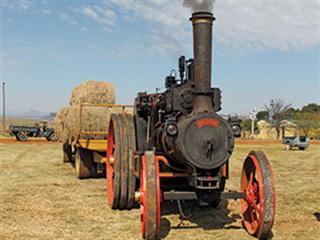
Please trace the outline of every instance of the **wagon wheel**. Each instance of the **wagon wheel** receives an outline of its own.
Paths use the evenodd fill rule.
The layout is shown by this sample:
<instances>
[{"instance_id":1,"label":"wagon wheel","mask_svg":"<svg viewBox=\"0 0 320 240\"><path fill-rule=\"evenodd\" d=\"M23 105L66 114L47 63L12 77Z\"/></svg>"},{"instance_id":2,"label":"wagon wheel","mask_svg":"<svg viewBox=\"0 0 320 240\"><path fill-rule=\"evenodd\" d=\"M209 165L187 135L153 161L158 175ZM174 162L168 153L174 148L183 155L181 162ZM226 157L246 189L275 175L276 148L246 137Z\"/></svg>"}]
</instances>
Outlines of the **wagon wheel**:
<instances>
[{"instance_id":1,"label":"wagon wheel","mask_svg":"<svg viewBox=\"0 0 320 240\"><path fill-rule=\"evenodd\" d=\"M54 132L52 132L47 138L46 136L47 141L57 141L55 139L56 137Z\"/></svg>"},{"instance_id":2,"label":"wagon wheel","mask_svg":"<svg viewBox=\"0 0 320 240\"><path fill-rule=\"evenodd\" d=\"M19 131L16 136L16 139L19 141L24 141L22 142L27 141L28 137L26 133L27 132L21 131Z\"/></svg>"},{"instance_id":3,"label":"wagon wheel","mask_svg":"<svg viewBox=\"0 0 320 240\"><path fill-rule=\"evenodd\" d=\"M108 202L110 206L114 209L119 209L120 193L120 181L121 177L120 173L121 163L121 157L120 148L121 144L120 137L120 120L117 115L113 114L110 121L108 133L107 156L106 166L107 166L106 172L107 182L107 190Z\"/></svg>"},{"instance_id":4,"label":"wagon wheel","mask_svg":"<svg viewBox=\"0 0 320 240\"><path fill-rule=\"evenodd\" d=\"M87 150L82 148L78 148L76 151L75 163L76 175L79 179L83 179L88 178L91 176L90 168L91 160L91 153Z\"/></svg>"},{"instance_id":5,"label":"wagon wheel","mask_svg":"<svg viewBox=\"0 0 320 240\"><path fill-rule=\"evenodd\" d=\"M160 229L160 206L161 202L160 195L160 188L159 167L158 163L155 159L154 151L146 151L142 159L142 164L140 176L140 213L141 229L143 238L148 239L157 239L159 235Z\"/></svg>"},{"instance_id":6,"label":"wagon wheel","mask_svg":"<svg viewBox=\"0 0 320 240\"><path fill-rule=\"evenodd\" d=\"M248 233L261 239L267 238L271 231L273 225L275 214L275 191L271 166L267 158L263 152L257 151L251 151L245 161L243 166L241 180L241 191L246 193L246 199L241 200L242 206L242 212L244 220L244 226Z\"/></svg>"},{"instance_id":7,"label":"wagon wheel","mask_svg":"<svg viewBox=\"0 0 320 240\"><path fill-rule=\"evenodd\" d=\"M123 114L126 123L128 143L128 147L127 147L126 151L128 151L128 170L127 191L128 189L127 198L127 204L126 208L130 210L133 206L135 197L136 184L135 169L135 157L136 143L135 134L134 121L133 116L128 114Z\"/></svg>"},{"instance_id":8,"label":"wagon wheel","mask_svg":"<svg viewBox=\"0 0 320 240\"><path fill-rule=\"evenodd\" d=\"M72 150L71 145L70 145L67 143L63 143L63 147L62 145L63 151L63 162L71 162L72 158Z\"/></svg>"},{"instance_id":9,"label":"wagon wheel","mask_svg":"<svg viewBox=\"0 0 320 240\"><path fill-rule=\"evenodd\" d=\"M129 150L128 135L128 129L126 121L126 116L123 114L119 114L120 123L121 123L119 130L120 131L121 147L120 145L121 160L120 169L121 174L120 183L120 197L119 208L122 209L126 208L128 196L128 163L129 153L128 148Z\"/></svg>"}]
</instances>

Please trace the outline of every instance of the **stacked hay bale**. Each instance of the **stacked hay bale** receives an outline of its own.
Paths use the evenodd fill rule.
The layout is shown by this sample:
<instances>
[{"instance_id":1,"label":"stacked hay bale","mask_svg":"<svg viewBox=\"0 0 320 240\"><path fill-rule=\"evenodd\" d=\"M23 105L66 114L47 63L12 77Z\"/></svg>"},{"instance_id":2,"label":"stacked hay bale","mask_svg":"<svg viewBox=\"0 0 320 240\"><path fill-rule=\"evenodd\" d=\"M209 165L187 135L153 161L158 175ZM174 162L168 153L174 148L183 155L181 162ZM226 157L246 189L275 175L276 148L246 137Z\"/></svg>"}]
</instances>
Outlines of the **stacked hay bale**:
<instances>
[{"instance_id":1,"label":"stacked hay bale","mask_svg":"<svg viewBox=\"0 0 320 240\"><path fill-rule=\"evenodd\" d=\"M104 107L90 106L82 106L82 113L79 106L83 103L92 104L115 104L115 88L111 83L94 81L90 80L83 83L73 89L70 97L69 106L64 108L59 112L57 113L56 120L56 128L58 132L59 140L65 143L74 144L78 141L79 138L101 139L106 138L110 115L114 112L118 112L119 110ZM98 132L102 131L106 133L102 135L86 134L80 137L80 132L84 131ZM81 116L81 123L80 120L80 114Z\"/></svg>"},{"instance_id":2,"label":"stacked hay bale","mask_svg":"<svg viewBox=\"0 0 320 240\"><path fill-rule=\"evenodd\" d=\"M68 140L66 133L67 133L66 128L66 120L68 115L69 109L69 107L65 107L58 111L57 113L54 121L55 125L55 133L56 139L62 142L67 142L67 138Z\"/></svg>"}]
</instances>

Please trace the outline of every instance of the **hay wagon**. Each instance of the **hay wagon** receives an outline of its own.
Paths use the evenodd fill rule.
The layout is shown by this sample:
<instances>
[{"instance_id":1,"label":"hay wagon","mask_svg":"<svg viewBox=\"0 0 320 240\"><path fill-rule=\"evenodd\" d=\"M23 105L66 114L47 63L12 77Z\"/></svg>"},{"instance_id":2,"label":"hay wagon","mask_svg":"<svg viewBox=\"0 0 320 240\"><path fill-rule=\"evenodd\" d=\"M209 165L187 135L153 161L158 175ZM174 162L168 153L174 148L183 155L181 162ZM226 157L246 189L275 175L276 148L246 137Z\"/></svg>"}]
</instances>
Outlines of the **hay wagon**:
<instances>
[{"instance_id":1,"label":"hay wagon","mask_svg":"<svg viewBox=\"0 0 320 240\"><path fill-rule=\"evenodd\" d=\"M76 171L76 175L79 179L83 179L92 177L96 177L105 176L106 170L105 164L106 160L107 139L108 135L107 131L93 131L83 130L83 109L92 107L105 108L111 109L111 112L117 112L128 113L127 109L134 107L130 105L114 104L104 104L80 103L79 120L79 137L76 141L72 142L67 142L63 143L63 162L70 162L74 164Z\"/></svg>"}]
</instances>

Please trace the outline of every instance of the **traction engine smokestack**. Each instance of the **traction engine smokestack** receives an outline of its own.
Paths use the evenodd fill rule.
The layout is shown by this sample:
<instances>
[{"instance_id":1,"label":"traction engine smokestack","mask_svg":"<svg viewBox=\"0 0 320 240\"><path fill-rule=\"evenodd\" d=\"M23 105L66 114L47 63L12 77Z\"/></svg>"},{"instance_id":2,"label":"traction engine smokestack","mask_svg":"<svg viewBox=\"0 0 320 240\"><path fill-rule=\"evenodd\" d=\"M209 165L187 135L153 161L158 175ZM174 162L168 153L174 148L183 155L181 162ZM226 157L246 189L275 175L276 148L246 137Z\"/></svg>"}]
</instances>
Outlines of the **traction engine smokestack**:
<instances>
[{"instance_id":1,"label":"traction engine smokestack","mask_svg":"<svg viewBox=\"0 0 320 240\"><path fill-rule=\"evenodd\" d=\"M190 19L193 24L193 36L194 58L194 75L196 91L196 96L194 102L193 111L194 113L209 112L213 112L212 99L209 93L211 88L211 77L212 55L212 25L215 18L211 12L195 12Z\"/></svg>"}]
</instances>

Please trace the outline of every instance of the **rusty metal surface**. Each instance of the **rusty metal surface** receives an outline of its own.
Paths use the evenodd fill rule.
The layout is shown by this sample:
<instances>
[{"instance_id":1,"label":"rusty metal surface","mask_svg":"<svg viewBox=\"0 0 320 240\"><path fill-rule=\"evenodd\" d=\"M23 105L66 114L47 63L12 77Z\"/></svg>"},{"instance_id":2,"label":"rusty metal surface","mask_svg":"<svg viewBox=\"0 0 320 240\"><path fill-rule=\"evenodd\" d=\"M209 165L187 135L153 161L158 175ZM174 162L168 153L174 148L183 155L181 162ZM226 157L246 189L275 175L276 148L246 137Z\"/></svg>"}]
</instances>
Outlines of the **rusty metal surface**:
<instances>
[{"instance_id":1,"label":"rusty metal surface","mask_svg":"<svg viewBox=\"0 0 320 240\"><path fill-rule=\"evenodd\" d=\"M119 206L120 210L125 208L127 203L128 187L128 156L129 158L128 149L128 129L126 125L126 120L124 115L122 114L118 114L120 122L119 128L121 143L120 151L121 153L121 159L120 157L121 165L121 174L120 183L121 187L120 192L120 201Z\"/></svg>"},{"instance_id":2,"label":"rusty metal surface","mask_svg":"<svg viewBox=\"0 0 320 240\"><path fill-rule=\"evenodd\" d=\"M212 23L214 19L213 14L208 12L197 12L192 14L191 20L193 24L193 38L194 60L194 72L196 91L200 92L204 92L211 88L211 77L212 55ZM198 113L207 111L212 113L213 109L211 96L200 94L195 97L193 108L193 112Z\"/></svg>"},{"instance_id":3,"label":"rusty metal surface","mask_svg":"<svg viewBox=\"0 0 320 240\"><path fill-rule=\"evenodd\" d=\"M121 171L120 173L121 167L121 163L120 158L121 160L121 155L120 148L121 150L120 131L119 132L120 125L120 121L119 117L115 114L114 113L111 117L111 121L112 125L110 123L109 130L111 126L112 128L113 126L113 130L114 148L114 152L112 156L113 158L114 156L115 161L113 166L114 170L113 183L113 198L111 202L111 207L114 209L119 209L120 195L120 191ZM110 189L107 190L110 191Z\"/></svg>"},{"instance_id":4,"label":"rusty metal surface","mask_svg":"<svg viewBox=\"0 0 320 240\"><path fill-rule=\"evenodd\" d=\"M132 115L126 114L125 113L127 127L128 129L128 150L127 148L128 154L128 196L126 209L131 209L133 206L135 197L136 183L135 171L136 159L134 153L135 155L136 147L136 142L135 133L134 120ZM138 158L137 161L139 161Z\"/></svg>"},{"instance_id":5,"label":"rusty metal surface","mask_svg":"<svg viewBox=\"0 0 320 240\"><path fill-rule=\"evenodd\" d=\"M158 230L159 226L157 226L157 214L161 214L157 212L157 204L161 204L157 202L157 187L161 187L157 185L157 180L155 162L155 156L153 151L147 151L145 152L146 162L145 160L146 167L145 190L146 211L147 215L145 220L146 224L145 233L145 239L157 239L158 235Z\"/></svg>"}]
</instances>

